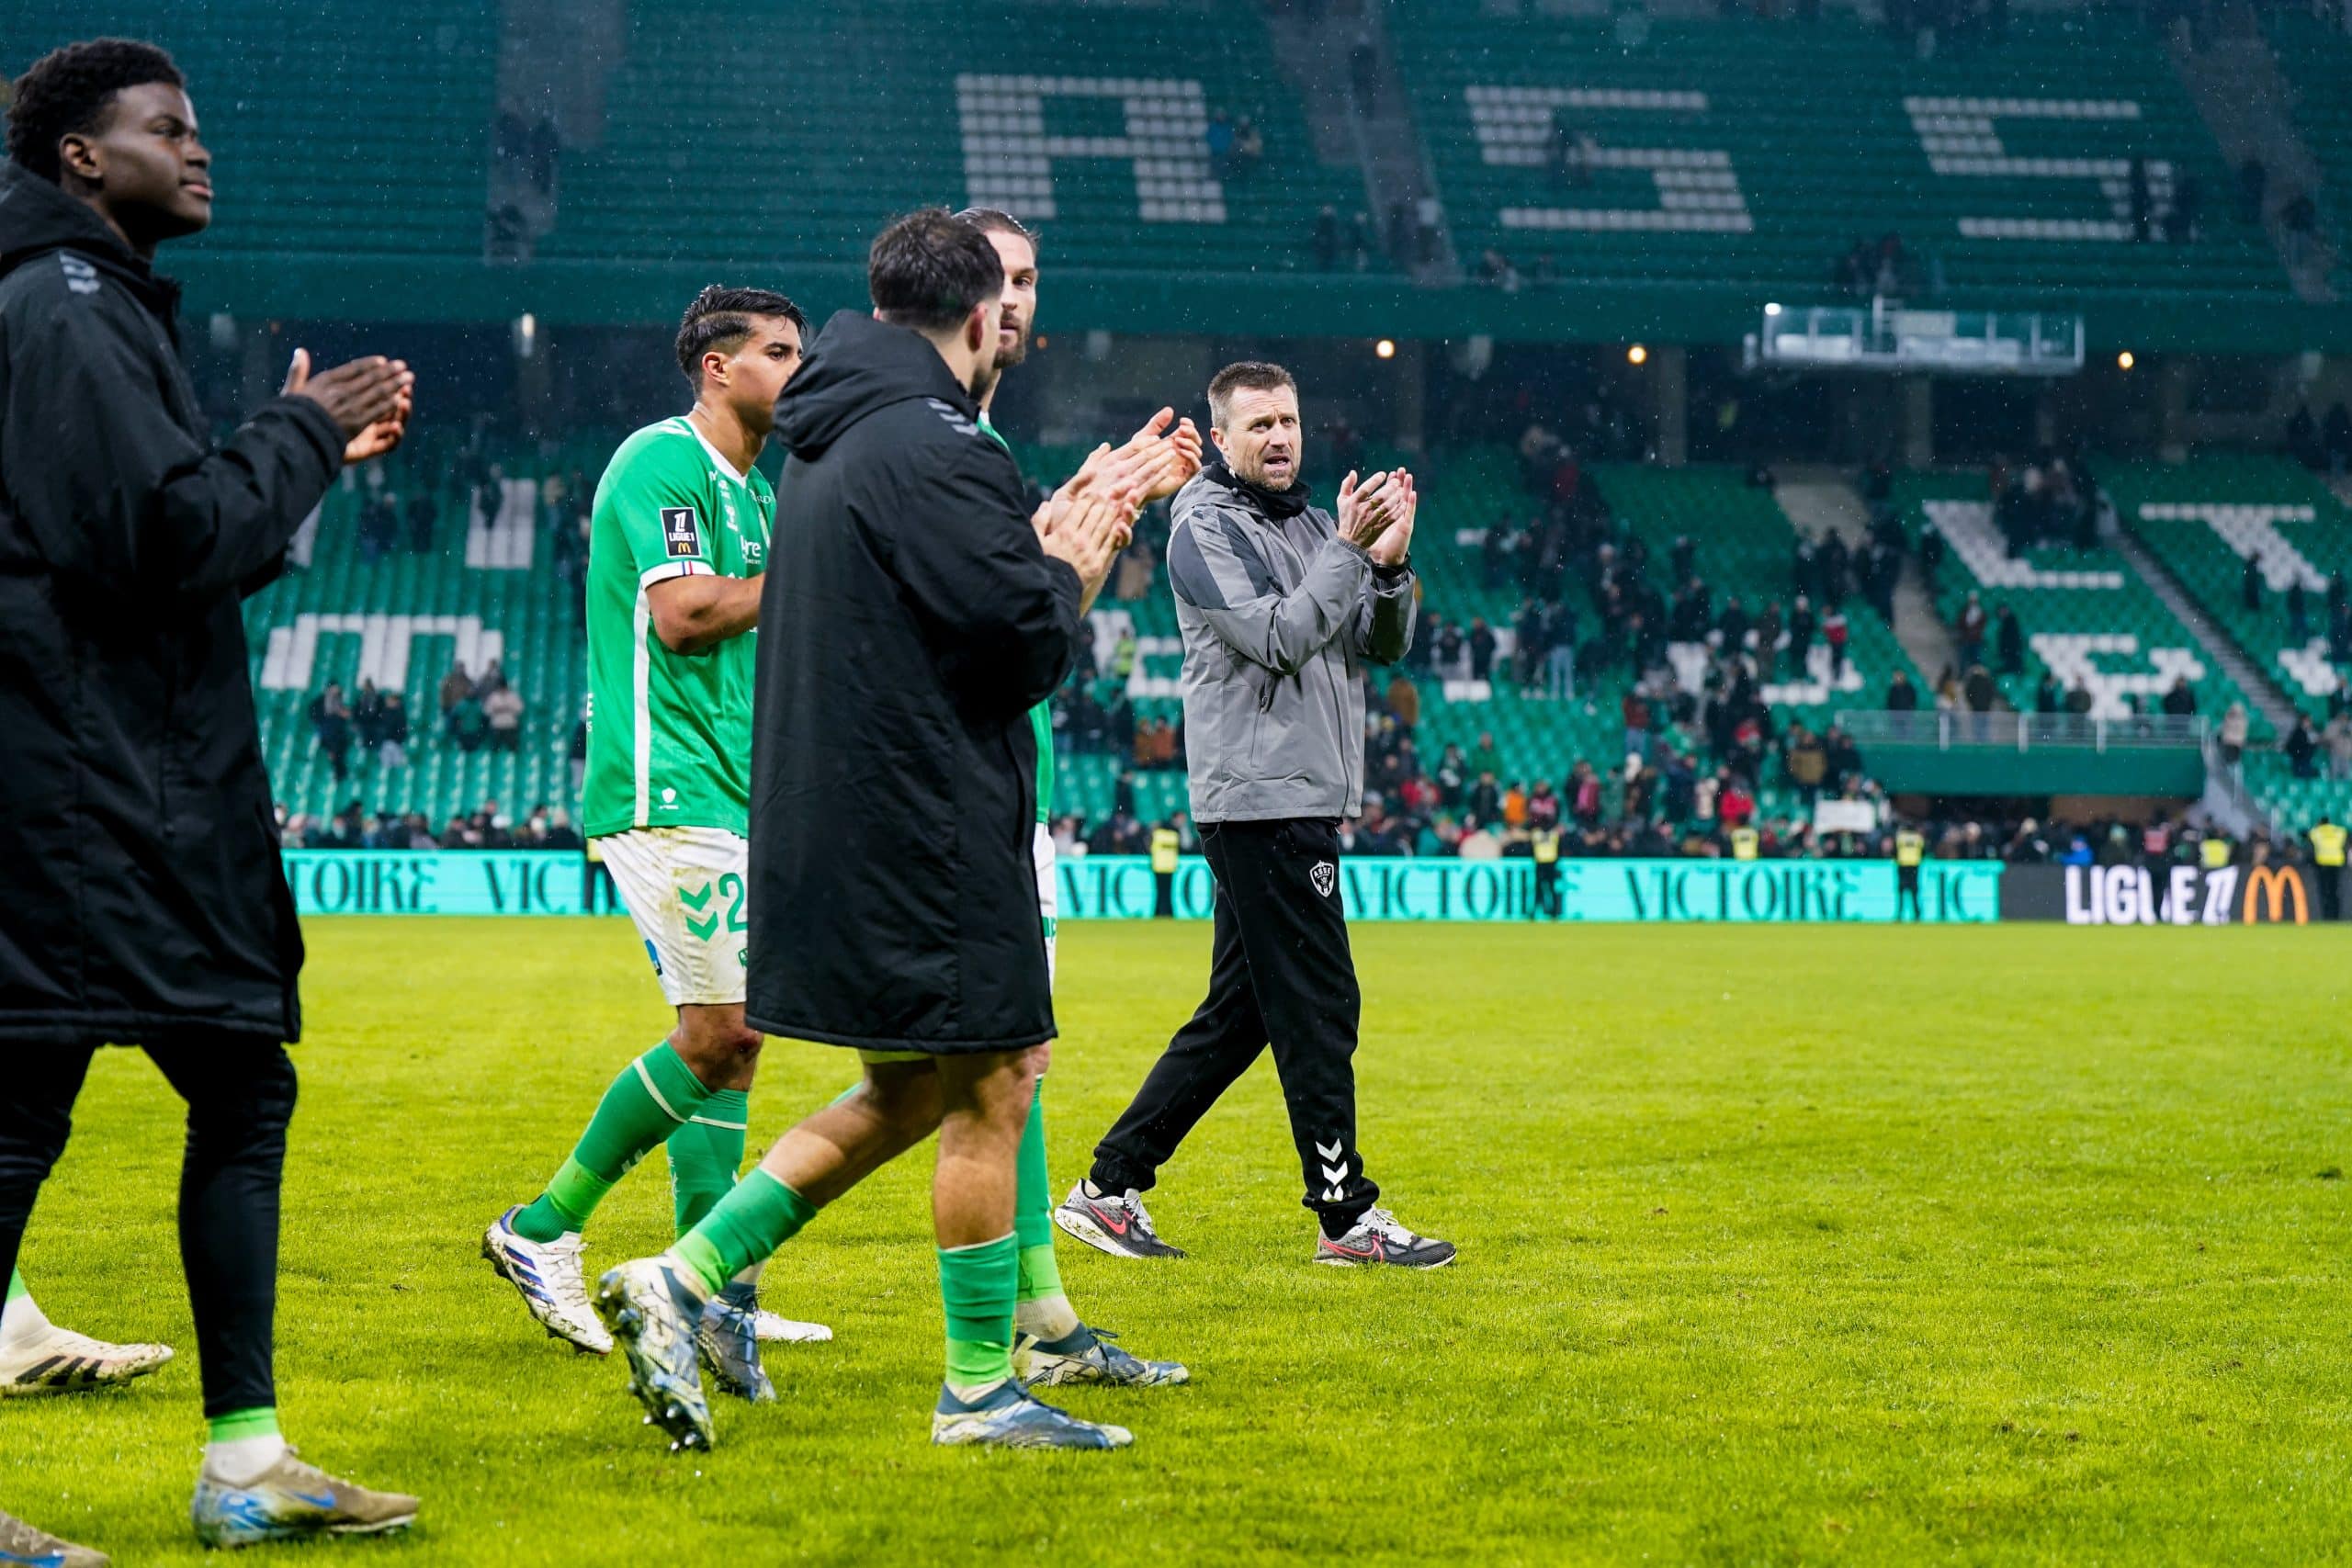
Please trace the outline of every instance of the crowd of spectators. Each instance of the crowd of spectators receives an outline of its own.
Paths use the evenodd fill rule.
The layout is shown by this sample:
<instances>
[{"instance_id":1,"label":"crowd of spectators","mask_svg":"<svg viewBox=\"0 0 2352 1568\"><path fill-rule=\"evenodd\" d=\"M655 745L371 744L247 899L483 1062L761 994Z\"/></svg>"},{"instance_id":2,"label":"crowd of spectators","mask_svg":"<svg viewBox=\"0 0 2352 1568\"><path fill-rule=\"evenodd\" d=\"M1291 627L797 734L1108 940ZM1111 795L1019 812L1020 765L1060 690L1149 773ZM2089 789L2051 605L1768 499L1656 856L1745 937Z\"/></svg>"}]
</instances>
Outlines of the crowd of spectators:
<instances>
[{"instance_id":1,"label":"crowd of spectators","mask_svg":"<svg viewBox=\"0 0 2352 1568\"><path fill-rule=\"evenodd\" d=\"M316 745L339 783L348 777L355 748L360 760L389 773L407 767L412 734L404 698L400 692L379 692L372 679L362 678L356 694L347 697L343 683L330 681L308 705ZM441 733L462 751L519 751L526 702L508 679L500 661L492 660L480 677L470 675L462 662L454 662L437 689Z\"/></svg>"},{"instance_id":2,"label":"crowd of spectators","mask_svg":"<svg viewBox=\"0 0 2352 1568\"><path fill-rule=\"evenodd\" d=\"M586 845L568 811L541 801L518 823L495 802L486 802L471 814L453 815L436 833L423 812L368 812L360 800L354 798L325 818L304 813L289 813L281 803L275 811L285 848L318 850L485 850L582 851Z\"/></svg>"}]
</instances>

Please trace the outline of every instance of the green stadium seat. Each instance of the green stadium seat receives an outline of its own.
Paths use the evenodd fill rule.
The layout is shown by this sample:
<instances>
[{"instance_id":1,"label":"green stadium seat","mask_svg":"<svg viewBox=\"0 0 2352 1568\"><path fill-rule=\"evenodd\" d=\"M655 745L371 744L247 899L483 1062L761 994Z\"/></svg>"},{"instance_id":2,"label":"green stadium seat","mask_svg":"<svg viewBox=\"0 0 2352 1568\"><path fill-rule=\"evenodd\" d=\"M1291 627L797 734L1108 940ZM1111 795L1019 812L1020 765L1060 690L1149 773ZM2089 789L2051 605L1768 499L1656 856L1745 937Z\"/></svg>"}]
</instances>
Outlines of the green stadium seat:
<instances>
[{"instance_id":1,"label":"green stadium seat","mask_svg":"<svg viewBox=\"0 0 2352 1568\"><path fill-rule=\"evenodd\" d=\"M1823 297L1835 263L1856 240L1899 232L1913 257L1913 290L1938 279L1951 294L2012 303L2064 302L2083 290L2162 291L2189 300L2250 294L2285 299L2289 281L2263 233L2228 211L2229 171L2154 40L2137 21L2081 13L2016 18L2003 45L1948 48L1923 61L1883 29L1834 16L1804 27L1748 19L1648 21L1481 15L1473 34L1449 0L1406 0L1392 9L1415 107L1464 259L1498 247L1522 269L1548 252L1560 276L1584 281L1716 280L1747 285L1758 299ZM2144 157L2153 207L2160 217L2184 181L2194 179L2202 198L2196 241L2134 244L2129 179L2132 159ZM1591 141L1583 184L1550 172L1554 118Z\"/></svg>"}]
</instances>

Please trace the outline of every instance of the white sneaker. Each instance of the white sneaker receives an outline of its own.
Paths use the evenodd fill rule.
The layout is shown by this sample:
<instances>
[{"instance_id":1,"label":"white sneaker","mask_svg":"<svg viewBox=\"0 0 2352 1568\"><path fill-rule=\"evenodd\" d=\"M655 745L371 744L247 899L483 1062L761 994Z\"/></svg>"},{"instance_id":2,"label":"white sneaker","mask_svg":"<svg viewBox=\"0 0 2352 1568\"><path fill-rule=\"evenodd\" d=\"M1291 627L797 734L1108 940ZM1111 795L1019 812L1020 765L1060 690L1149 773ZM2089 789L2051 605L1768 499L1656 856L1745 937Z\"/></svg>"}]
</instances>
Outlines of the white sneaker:
<instances>
[{"instance_id":1,"label":"white sneaker","mask_svg":"<svg viewBox=\"0 0 2352 1568\"><path fill-rule=\"evenodd\" d=\"M158 1370L173 1359L173 1349L159 1344L112 1344L51 1325L43 1325L0 1347L0 1397L44 1395L126 1383Z\"/></svg>"},{"instance_id":2,"label":"white sneaker","mask_svg":"<svg viewBox=\"0 0 2352 1568\"><path fill-rule=\"evenodd\" d=\"M829 1343L834 1337L830 1327L821 1324L788 1319L772 1311L762 1309L755 1315L756 1338L763 1343Z\"/></svg>"},{"instance_id":3,"label":"white sneaker","mask_svg":"<svg viewBox=\"0 0 2352 1568\"><path fill-rule=\"evenodd\" d=\"M609 1356L614 1339L595 1314L584 1280L582 1235L572 1232L548 1243L534 1242L514 1232L511 1224L519 1208L510 1209L486 1230L481 1252L500 1276L514 1285L533 1317L554 1337L567 1341L582 1352Z\"/></svg>"}]
</instances>

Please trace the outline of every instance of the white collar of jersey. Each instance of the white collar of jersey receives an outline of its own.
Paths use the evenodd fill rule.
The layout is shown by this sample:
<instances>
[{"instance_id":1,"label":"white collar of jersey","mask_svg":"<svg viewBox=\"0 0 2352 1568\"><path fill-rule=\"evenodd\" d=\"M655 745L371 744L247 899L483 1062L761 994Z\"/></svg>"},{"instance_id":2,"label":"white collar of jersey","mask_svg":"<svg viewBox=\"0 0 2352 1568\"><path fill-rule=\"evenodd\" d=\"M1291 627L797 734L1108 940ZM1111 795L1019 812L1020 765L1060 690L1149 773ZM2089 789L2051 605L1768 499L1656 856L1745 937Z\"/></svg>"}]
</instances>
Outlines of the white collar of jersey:
<instances>
[{"instance_id":1,"label":"white collar of jersey","mask_svg":"<svg viewBox=\"0 0 2352 1568\"><path fill-rule=\"evenodd\" d=\"M680 417L681 422L703 447L718 468L738 485L747 484L746 476L737 470L729 459L718 450L688 415Z\"/></svg>"}]
</instances>

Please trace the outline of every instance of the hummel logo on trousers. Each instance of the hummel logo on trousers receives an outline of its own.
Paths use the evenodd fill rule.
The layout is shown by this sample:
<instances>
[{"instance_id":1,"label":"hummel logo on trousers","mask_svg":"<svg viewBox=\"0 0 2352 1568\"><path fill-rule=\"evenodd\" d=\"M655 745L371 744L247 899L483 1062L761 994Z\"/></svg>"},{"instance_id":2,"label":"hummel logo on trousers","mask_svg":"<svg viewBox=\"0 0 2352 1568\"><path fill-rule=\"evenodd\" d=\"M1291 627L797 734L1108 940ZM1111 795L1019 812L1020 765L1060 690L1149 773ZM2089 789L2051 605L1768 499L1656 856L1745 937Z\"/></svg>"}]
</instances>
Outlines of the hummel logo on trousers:
<instances>
[{"instance_id":1,"label":"hummel logo on trousers","mask_svg":"<svg viewBox=\"0 0 2352 1568\"><path fill-rule=\"evenodd\" d=\"M1206 998L1174 1037L1130 1105L1098 1145L1091 1179L1104 1191L1149 1190L1160 1167L1220 1096L1271 1043L1300 1162L1305 1204L1325 1219L1327 1235L1340 1235L1378 1199L1378 1187L1365 1176L1355 1141L1354 1053L1362 1008L1341 900L1333 895L1339 852L1337 819L1204 822L1200 829L1203 851L1216 881L1212 968Z\"/></svg>"}]
</instances>

